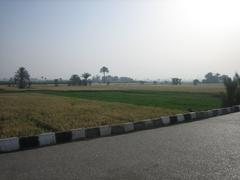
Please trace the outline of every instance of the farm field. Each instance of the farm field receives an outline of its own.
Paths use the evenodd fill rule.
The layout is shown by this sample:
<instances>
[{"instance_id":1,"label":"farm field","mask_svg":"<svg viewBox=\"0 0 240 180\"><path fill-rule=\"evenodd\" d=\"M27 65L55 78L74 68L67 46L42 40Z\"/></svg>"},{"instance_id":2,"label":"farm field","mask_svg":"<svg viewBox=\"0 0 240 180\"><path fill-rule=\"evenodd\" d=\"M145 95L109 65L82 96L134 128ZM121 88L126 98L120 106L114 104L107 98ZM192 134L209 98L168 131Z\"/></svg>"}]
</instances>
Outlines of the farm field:
<instances>
[{"instance_id":1,"label":"farm field","mask_svg":"<svg viewBox=\"0 0 240 180\"><path fill-rule=\"evenodd\" d=\"M85 91L87 92L79 91L42 91L42 93L52 95L62 96L69 97L86 99L111 102L117 102L130 104L142 106L161 107L172 109L177 109L187 111L190 109L194 111L207 110L212 108L221 107L221 100L217 94L199 93L181 92L145 91L130 90L128 91Z\"/></svg>"},{"instance_id":2,"label":"farm field","mask_svg":"<svg viewBox=\"0 0 240 180\"><path fill-rule=\"evenodd\" d=\"M15 136L21 136L32 135L44 132L55 131L60 131L83 127L92 127L102 125L119 123L140 120L148 118L152 118L164 115L169 115L182 112L181 110L156 107L137 106L135 105L120 103L114 103L81 99L77 98L72 98L40 94L36 93L5 93L0 95L0 138Z\"/></svg>"},{"instance_id":3,"label":"farm field","mask_svg":"<svg viewBox=\"0 0 240 180\"><path fill-rule=\"evenodd\" d=\"M57 87L56 87L52 84L34 84L31 86L31 90L50 90L65 91L72 90L76 91L93 90L95 91L100 90L98 91L107 90L144 90L161 91L182 92L191 92L210 93L218 93L226 91L223 84L200 84L196 86L192 84L184 84L175 86L170 84L168 85L157 84L155 85L151 83L140 84L138 83L113 83L109 85L103 84L97 84L95 83L90 86L69 86L65 84L61 84ZM14 87L8 87L5 85L0 85L0 89L15 91L20 91Z\"/></svg>"},{"instance_id":4,"label":"farm field","mask_svg":"<svg viewBox=\"0 0 240 180\"><path fill-rule=\"evenodd\" d=\"M18 136L35 135L43 132L56 131L60 131L83 127L92 127L101 125L112 124L135 121L167 115L171 115L186 112L190 109L196 111L216 108L221 106L221 100L219 94L224 89L219 85L205 85L206 89L197 85L198 89L192 85L177 86L147 85L128 84L125 86L124 84L110 85L98 85L107 89L102 90L96 85L89 87L76 87L76 89L67 90L68 86L61 85L58 87L47 85L42 85L41 88L32 87L30 90L20 91L15 88L11 88L4 86L0 92L0 138Z\"/></svg>"}]
</instances>

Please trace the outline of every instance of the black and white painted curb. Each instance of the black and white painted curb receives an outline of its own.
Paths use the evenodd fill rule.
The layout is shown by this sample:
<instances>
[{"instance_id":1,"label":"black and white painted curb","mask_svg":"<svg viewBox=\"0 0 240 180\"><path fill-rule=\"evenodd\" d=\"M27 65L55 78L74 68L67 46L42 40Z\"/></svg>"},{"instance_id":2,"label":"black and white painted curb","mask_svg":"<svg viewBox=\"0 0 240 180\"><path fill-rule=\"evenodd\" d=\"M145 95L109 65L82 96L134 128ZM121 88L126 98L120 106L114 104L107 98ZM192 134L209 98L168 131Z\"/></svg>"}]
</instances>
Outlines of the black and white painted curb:
<instances>
[{"instance_id":1,"label":"black and white painted curb","mask_svg":"<svg viewBox=\"0 0 240 180\"><path fill-rule=\"evenodd\" d=\"M131 122L114 125L109 125L92 128L87 128L73 129L68 131L60 132L54 132L44 133L36 136L20 137L15 137L3 139L0 139L0 153L15 151L45 146L64 143L72 141L88 139L122 134L131 132L136 131L156 128L187 122L195 121L205 119L212 117L223 115L240 111L240 105L231 107L211 110L198 112L192 112L184 114L179 114L172 116L167 116L135 122Z\"/></svg>"}]
</instances>

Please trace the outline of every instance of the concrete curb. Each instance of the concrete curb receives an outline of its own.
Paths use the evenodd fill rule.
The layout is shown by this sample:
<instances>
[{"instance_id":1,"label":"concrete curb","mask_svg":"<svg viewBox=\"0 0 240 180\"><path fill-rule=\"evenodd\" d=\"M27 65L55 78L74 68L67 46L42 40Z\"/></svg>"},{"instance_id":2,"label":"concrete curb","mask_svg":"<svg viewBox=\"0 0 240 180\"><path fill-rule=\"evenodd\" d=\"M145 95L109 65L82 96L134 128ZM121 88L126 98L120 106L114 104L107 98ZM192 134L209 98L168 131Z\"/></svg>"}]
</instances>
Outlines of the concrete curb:
<instances>
[{"instance_id":1,"label":"concrete curb","mask_svg":"<svg viewBox=\"0 0 240 180\"><path fill-rule=\"evenodd\" d=\"M0 153L10 152L15 151L29 149L46 146L74 141L79 140L89 139L108 136L117 135L131 132L162 127L181 123L194 121L206 119L212 117L228 114L240 111L240 105L230 107L197 112L192 112L184 114L179 114L172 116L167 116L156 118L144 120L136 122L131 122L119 124L102 126L98 127L90 128L85 128L73 129L68 131L60 132L54 132L44 133L36 136L20 137L15 137L3 139L0 139Z\"/></svg>"}]
</instances>

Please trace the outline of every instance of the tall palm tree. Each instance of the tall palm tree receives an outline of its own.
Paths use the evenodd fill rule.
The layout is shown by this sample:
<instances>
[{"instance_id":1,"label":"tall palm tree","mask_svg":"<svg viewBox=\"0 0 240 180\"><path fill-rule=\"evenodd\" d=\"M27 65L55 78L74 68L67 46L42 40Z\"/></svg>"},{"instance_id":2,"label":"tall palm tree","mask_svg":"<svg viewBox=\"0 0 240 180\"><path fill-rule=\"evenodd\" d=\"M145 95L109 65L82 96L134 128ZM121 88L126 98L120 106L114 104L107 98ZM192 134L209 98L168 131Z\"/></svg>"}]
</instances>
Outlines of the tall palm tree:
<instances>
[{"instance_id":1,"label":"tall palm tree","mask_svg":"<svg viewBox=\"0 0 240 180\"><path fill-rule=\"evenodd\" d=\"M103 66L100 70L101 71L99 72L104 74L104 83L106 83L106 78L105 74L108 73L109 73L109 69L107 67Z\"/></svg>"}]
</instances>

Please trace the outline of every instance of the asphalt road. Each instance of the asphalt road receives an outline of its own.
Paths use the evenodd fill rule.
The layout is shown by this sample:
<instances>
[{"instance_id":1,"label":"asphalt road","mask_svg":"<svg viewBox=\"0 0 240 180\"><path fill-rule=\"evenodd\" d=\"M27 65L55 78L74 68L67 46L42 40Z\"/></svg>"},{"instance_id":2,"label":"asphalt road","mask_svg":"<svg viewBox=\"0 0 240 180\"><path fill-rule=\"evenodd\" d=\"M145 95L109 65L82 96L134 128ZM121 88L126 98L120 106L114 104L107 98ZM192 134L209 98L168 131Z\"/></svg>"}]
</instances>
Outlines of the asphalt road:
<instances>
[{"instance_id":1,"label":"asphalt road","mask_svg":"<svg viewBox=\"0 0 240 180\"><path fill-rule=\"evenodd\" d=\"M137 179L135 180L147 179L240 179L240 113L233 114L196 122L188 123L172 126L151 130L137 132L123 135L96 139L88 141L82 141L53 146L24 151L5 154L0 154L0 179L79 179L85 180L90 179Z\"/></svg>"}]
</instances>

